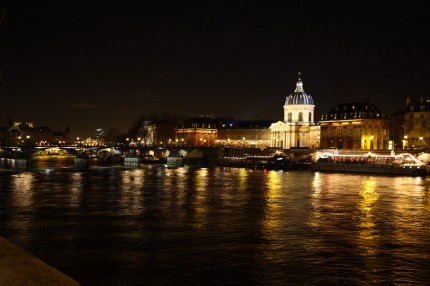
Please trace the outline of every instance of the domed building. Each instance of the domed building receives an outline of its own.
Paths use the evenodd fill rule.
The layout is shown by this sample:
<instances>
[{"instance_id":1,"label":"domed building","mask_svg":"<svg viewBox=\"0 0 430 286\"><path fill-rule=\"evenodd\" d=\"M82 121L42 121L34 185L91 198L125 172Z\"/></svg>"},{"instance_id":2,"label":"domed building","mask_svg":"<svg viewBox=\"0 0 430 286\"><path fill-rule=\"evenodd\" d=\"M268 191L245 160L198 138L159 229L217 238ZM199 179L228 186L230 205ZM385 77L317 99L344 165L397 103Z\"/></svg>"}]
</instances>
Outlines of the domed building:
<instances>
[{"instance_id":1,"label":"domed building","mask_svg":"<svg viewBox=\"0 0 430 286\"><path fill-rule=\"evenodd\" d=\"M368 102L363 103L359 102L337 104L330 112L321 116L320 126L321 130L321 148L355 149L370 150L383 150L389 149L389 122L386 115L382 113L380 109Z\"/></svg>"},{"instance_id":2,"label":"domed building","mask_svg":"<svg viewBox=\"0 0 430 286\"><path fill-rule=\"evenodd\" d=\"M315 107L313 99L310 95L305 93L301 78L300 72L299 75L294 92L287 96L284 107L284 121L279 121L270 125L271 135L271 147L287 149L294 147L317 147L312 145L310 132L311 132L311 126L315 126L314 119L314 109Z\"/></svg>"}]
</instances>

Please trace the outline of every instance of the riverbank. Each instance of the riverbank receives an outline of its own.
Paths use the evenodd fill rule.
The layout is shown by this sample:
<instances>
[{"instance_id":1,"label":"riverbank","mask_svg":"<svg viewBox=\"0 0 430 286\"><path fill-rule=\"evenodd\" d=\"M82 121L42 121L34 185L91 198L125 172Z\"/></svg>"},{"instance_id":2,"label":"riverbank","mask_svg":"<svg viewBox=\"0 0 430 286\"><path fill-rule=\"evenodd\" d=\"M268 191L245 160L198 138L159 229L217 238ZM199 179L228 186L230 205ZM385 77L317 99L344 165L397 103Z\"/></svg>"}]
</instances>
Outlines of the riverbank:
<instances>
[{"instance_id":1,"label":"riverbank","mask_svg":"<svg viewBox=\"0 0 430 286\"><path fill-rule=\"evenodd\" d=\"M48 265L24 250L1 237L0 238L0 285L16 286L19 285L42 285L46 286L53 285L62 285L66 286L73 285L80 285L78 282L69 277L52 267Z\"/></svg>"}]
</instances>

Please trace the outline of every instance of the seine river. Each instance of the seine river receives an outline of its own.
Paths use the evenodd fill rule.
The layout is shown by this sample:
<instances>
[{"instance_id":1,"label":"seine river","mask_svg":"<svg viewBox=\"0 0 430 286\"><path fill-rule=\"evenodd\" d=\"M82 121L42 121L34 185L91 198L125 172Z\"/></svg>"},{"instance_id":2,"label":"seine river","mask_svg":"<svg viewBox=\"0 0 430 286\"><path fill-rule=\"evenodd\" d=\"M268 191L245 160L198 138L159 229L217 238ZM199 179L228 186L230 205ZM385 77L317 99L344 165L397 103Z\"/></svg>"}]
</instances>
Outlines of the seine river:
<instances>
[{"instance_id":1,"label":"seine river","mask_svg":"<svg viewBox=\"0 0 430 286\"><path fill-rule=\"evenodd\" d=\"M430 285L430 179L419 177L394 177L367 175L335 174L306 171L281 172L235 168L168 168L162 165L142 166L138 168L108 167L92 167L86 171L77 171L70 167L53 166L42 162L31 170L19 173L4 170L0 172L0 235L19 245L39 258L85 285Z\"/></svg>"}]
</instances>

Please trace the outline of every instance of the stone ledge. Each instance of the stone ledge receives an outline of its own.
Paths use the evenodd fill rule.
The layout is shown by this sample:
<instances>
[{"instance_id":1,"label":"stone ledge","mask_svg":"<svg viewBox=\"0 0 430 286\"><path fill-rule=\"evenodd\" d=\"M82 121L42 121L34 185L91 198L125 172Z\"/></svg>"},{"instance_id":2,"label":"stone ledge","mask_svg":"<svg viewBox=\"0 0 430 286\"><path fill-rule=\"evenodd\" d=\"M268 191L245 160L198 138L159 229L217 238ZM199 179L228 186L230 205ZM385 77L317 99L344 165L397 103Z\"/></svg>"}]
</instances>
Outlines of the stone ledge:
<instances>
[{"instance_id":1,"label":"stone ledge","mask_svg":"<svg viewBox=\"0 0 430 286\"><path fill-rule=\"evenodd\" d=\"M78 282L69 277L52 267L48 265L24 250L1 237L0 238L0 285L18 286L19 285L43 285L47 286L52 285L62 285L66 286L73 285L80 285Z\"/></svg>"}]
</instances>

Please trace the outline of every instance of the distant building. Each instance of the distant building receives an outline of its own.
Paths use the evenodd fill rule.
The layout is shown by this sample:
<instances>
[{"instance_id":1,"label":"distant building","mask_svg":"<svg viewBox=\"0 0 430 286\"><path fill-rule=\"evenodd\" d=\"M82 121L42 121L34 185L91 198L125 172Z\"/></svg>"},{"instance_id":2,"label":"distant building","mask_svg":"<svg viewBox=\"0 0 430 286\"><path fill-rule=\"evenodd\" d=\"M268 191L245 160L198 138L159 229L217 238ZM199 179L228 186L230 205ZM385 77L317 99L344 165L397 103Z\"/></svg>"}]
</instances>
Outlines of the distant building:
<instances>
[{"instance_id":1,"label":"distant building","mask_svg":"<svg viewBox=\"0 0 430 286\"><path fill-rule=\"evenodd\" d=\"M96 139L104 139L105 137L105 132L103 128L97 128L95 134Z\"/></svg>"},{"instance_id":2,"label":"distant building","mask_svg":"<svg viewBox=\"0 0 430 286\"><path fill-rule=\"evenodd\" d=\"M199 115L201 116L186 119L185 121L176 128L176 137L168 140L167 145L194 146L215 146L218 134L218 126L221 124L221 120L217 118L213 115Z\"/></svg>"},{"instance_id":3,"label":"distant building","mask_svg":"<svg viewBox=\"0 0 430 286\"><path fill-rule=\"evenodd\" d=\"M413 101L408 96L406 103L406 109L404 115L404 136L403 140L404 144L404 148L426 148L430 147L430 98L425 98L421 97L419 100Z\"/></svg>"},{"instance_id":4,"label":"distant building","mask_svg":"<svg viewBox=\"0 0 430 286\"><path fill-rule=\"evenodd\" d=\"M314 109L315 107L313 99L310 95L306 94L303 88L303 83L301 80L301 75L300 72L295 91L287 97L283 107L284 111L284 120L271 124L270 129L271 137L270 146L279 148L288 149L294 147L311 147L316 145L315 140L314 139L313 145L310 140L310 135L311 129L310 127L314 125Z\"/></svg>"},{"instance_id":5,"label":"distant building","mask_svg":"<svg viewBox=\"0 0 430 286\"><path fill-rule=\"evenodd\" d=\"M355 103L338 104L328 113L322 115L320 123L321 133L321 148L355 149L370 150L381 150L389 148L389 122L387 116L380 111L377 107L369 103L365 103L353 102Z\"/></svg>"},{"instance_id":6,"label":"distant building","mask_svg":"<svg viewBox=\"0 0 430 286\"><path fill-rule=\"evenodd\" d=\"M389 130L391 146L388 148L392 147L394 149L401 149L405 147L404 134L405 136L404 130L405 132L405 112L403 111L397 111L390 115L390 125Z\"/></svg>"},{"instance_id":7,"label":"distant building","mask_svg":"<svg viewBox=\"0 0 430 286\"><path fill-rule=\"evenodd\" d=\"M15 122L12 124L8 124L11 126L7 129L3 128L2 130L1 139L3 145L18 146L35 146L66 145L66 134L61 131L54 131L50 128L46 127L41 127L39 126L35 127L33 123L29 122L25 123L19 122Z\"/></svg>"},{"instance_id":8,"label":"distant building","mask_svg":"<svg viewBox=\"0 0 430 286\"><path fill-rule=\"evenodd\" d=\"M270 126L272 121L268 120L230 120L221 124L218 129L218 134L217 145L220 145L232 147L261 148L266 148L270 146Z\"/></svg>"}]
</instances>

